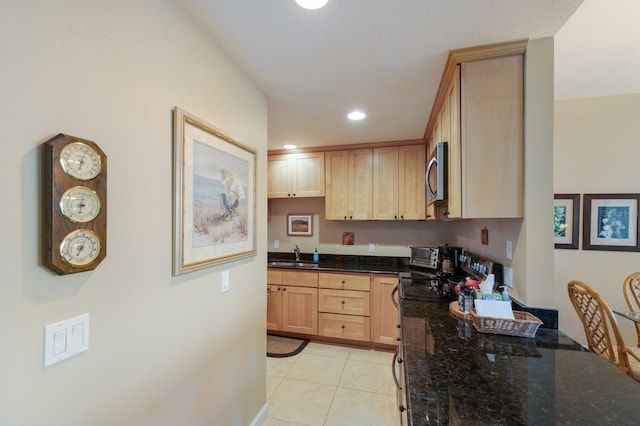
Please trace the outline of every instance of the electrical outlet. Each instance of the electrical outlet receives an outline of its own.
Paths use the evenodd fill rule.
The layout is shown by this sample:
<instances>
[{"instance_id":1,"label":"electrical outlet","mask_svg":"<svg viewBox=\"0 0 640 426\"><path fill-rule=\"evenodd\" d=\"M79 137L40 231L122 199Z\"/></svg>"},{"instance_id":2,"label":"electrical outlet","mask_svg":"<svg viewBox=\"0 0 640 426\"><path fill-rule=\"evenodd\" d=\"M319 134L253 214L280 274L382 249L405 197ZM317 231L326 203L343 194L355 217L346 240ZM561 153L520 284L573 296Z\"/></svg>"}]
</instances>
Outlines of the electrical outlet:
<instances>
[{"instance_id":1,"label":"electrical outlet","mask_svg":"<svg viewBox=\"0 0 640 426\"><path fill-rule=\"evenodd\" d=\"M504 283L503 284L511 288L513 288L513 271L511 267L504 266L503 269L503 279Z\"/></svg>"},{"instance_id":2,"label":"electrical outlet","mask_svg":"<svg viewBox=\"0 0 640 426\"><path fill-rule=\"evenodd\" d=\"M506 256L508 260L512 260L513 256L513 250L512 241L508 240L507 242L506 240Z\"/></svg>"},{"instance_id":3,"label":"electrical outlet","mask_svg":"<svg viewBox=\"0 0 640 426\"><path fill-rule=\"evenodd\" d=\"M369 243L369 249L368 247L369 252L375 252L375 243Z\"/></svg>"},{"instance_id":4,"label":"electrical outlet","mask_svg":"<svg viewBox=\"0 0 640 426\"><path fill-rule=\"evenodd\" d=\"M273 245L273 246L275 249L279 248L280 245L279 242L280 244L279 240L274 240Z\"/></svg>"}]
</instances>

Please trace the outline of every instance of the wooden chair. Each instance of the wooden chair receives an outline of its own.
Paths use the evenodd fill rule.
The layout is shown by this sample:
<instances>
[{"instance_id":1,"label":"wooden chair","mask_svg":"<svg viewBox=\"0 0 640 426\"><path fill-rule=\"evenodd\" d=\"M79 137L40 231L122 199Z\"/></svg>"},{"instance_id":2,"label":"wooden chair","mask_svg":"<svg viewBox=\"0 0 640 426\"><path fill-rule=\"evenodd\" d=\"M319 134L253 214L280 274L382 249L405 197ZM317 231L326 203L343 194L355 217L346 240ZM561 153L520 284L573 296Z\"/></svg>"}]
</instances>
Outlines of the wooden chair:
<instances>
[{"instance_id":1,"label":"wooden chair","mask_svg":"<svg viewBox=\"0 0 640 426\"><path fill-rule=\"evenodd\" d=\"M635 312L640 312L640 272L636 272L629 275L625 280L623 284L623 292L625 299L630 311ZM638 340L637 346L640 347L640 323L634 322L636 329Z\"/></svg>"},{"instance_id":2,"label":"wooden chair","mask_svg":"<svg viewBox=\"0 0 640 426\"><path fill-rule=\"evenodd\" d=\"M640 355L627 348L619 331L616 320L609 306L599 294L589 286L579 281L572 281L567 284L570 299L583 325L589 349L594 353L620 368L624 372L640 382Z\"/></svg>"}]
</instances>

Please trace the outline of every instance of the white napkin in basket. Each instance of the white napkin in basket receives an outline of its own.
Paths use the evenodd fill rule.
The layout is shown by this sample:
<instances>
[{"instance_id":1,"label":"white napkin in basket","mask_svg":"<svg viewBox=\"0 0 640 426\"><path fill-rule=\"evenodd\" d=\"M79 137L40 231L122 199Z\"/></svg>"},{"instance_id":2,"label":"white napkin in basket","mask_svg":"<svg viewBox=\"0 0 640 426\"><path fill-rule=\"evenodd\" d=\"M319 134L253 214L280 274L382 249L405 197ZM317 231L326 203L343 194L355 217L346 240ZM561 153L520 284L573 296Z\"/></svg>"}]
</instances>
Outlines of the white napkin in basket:
<instances>
[{"instance_id":1,"label":"white napkin in basket","mask_svg":"<svg viewBox=\"0 0 640 426\"><path fill-rule=\"evenodd\" d=\"M498 318L509 319L515 319L510 301L503 301L487 300L475 299L475 306L476 312L478 316Z\"/></svg>"}]
</instances>

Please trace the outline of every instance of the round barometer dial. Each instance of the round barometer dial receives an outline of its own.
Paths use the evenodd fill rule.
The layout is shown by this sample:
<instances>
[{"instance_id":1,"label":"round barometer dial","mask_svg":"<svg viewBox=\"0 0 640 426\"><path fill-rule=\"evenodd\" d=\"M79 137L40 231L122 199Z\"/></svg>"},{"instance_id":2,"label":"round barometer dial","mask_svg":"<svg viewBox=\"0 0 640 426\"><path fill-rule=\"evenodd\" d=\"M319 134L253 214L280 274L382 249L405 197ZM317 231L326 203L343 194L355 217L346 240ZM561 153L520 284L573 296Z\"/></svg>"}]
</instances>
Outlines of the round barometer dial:
<instances>
[{"instance_id":1,"label":"round barometer dial","mask_svg":"<svg viewBox=\"0 0 640 426\"><path fill-rule=\"evenodd\" d=\"M62 259L74 267L88 265L96 259L100 252L101 243L99 237L92 231L85 229L78 229L68 234L62 241L60 245L60 252Z\"/></svg>"},{"instance_id":2,"label":"round barometer dial","mask_svg":"<svg viewBox=\"0 0 640 426\"><path fill-rule=\"evenodd\" d=\"M63 169L66 174L80 180L89 180L94 178L101 172L101 157L92 147L82 142L74 142L65 146L60 153L60 163Z\"/></svg>"},{"instance_id":3,"label":"round barometer dial","mask_svg":"<svg viewBox=\"0 0 640 426\"><path fill-rule=\"evenodd\" d=\"M73 221L79 223L84 223L92 221L100 213L101 205L100 200L96 192L89 188L82 186L76 186L67 190L62 196L60 200L60 208L64 216Z\"/></svg>"}]
</instances>

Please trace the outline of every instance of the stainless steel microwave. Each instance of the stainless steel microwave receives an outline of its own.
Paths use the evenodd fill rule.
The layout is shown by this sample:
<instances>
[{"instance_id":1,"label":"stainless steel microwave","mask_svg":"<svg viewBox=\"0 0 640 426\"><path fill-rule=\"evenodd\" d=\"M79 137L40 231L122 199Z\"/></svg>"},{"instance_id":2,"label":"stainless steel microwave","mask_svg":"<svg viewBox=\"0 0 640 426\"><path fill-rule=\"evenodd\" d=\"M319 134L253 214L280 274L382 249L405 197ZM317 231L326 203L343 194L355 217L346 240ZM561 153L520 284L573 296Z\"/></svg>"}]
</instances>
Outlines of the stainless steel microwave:
<instances>
[{"instance_id":1,"label":"stainless steel microwave","mask_svg":"<svg viewBox=\"0 0 640 426\"><path fill-rule=\"evenodd\" d=\"M426 178L427 204L439 203L447 200L447 181L448 177L447 172L447 142L438 142L432 152L427 165Z\"/></svg>"}]
</instances>

